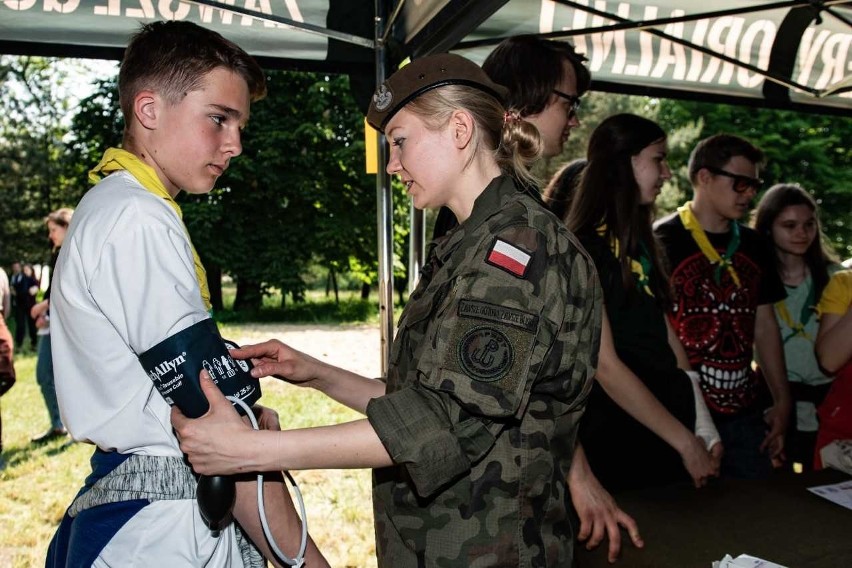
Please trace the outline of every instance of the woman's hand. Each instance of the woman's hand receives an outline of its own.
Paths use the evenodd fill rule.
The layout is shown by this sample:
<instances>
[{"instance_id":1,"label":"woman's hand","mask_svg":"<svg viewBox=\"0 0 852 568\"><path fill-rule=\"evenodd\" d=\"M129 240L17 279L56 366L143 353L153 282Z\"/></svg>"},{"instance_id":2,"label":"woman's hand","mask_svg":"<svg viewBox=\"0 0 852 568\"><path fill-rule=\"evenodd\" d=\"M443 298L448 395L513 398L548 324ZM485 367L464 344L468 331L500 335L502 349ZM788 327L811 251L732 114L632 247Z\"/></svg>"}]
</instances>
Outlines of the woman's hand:
<instances>
[{"instance_id":1,"label":"woman's hand","mask_svg":"<svg viewBox=\"0 0 852 568\"><path fill-rule=\"evenodd\" d=\"M595 481L584 487L579 487L575 484L569 486L573 503L576 509L581 522L577 538L578 542L584 542L588 551L596 548L607 536L609 540L607 556L609 562L614 563L618 559L621 548L621 539L620 528L623 527L627 532L634 546L641 549L645 544L639 533L637 525L633 518L619 508L617 504L608 492Z\"/></svg>"},{"instance_id":2,"label":"woman's hand","mask_svg":"<svg viewBox=\"0 0 852 568\"><path fill-rule=\"evenodd\" d=\"M340 403L358 412L365 413L367 404L372 399L385 394L386 389L385 382L368 378L345 370L316 359L277 340L272 340L259 344L246 346L230 351L231 356L238 359L251 359L254 365L250 374L256 378L271 376L302 387L310 387L330 397Z\"/></svg>"},{"instance_id":3,"label":"woman's hand","mask_svg":"<svg viewBox=\"0 0 852 568\"><path fill-rule=\"evenodd\" d=\"M687 445L679 452L681 456L684 466L692 478L696 489L706 485L710 477L717 477L719 474L719 459L706 449L704 441L700 438L694 435L690 435ZM717 443L712 447L721 449L721 444Z\"/></svg>"},{"instance_id":4,"label":"woman's hand","mask_svg":"<svg viewBox=\"0 0 852 568\"><path fill-rule=\"evenodd\" d=\"M251 463L262 449L254 448L257 434L247 425L203 369L200 374L200 387L210 406L207 413L196 419L187 418L178 407L173 407L171 413L171 421L180 442L180 446L197 473L207 475L227 475L256 470Z\"/></svg>"},{"instance_id":5,"label":"woman's hand","mask_svg":"<svg viewBox=\"0 0 852 568\"><path fill-rule=\"evenodd\" d=\"M277 340L270 340L263 343L253 345L249 345L229 351L233 357L239 359L251 359L254 367L251 371L251 375L256 378L272 376L300 386L312 386L312 382L318 380L319 370L323 364L318 360L292 348Z\"/></svg>"},{"instance_id":6,"label":"woman's hand","mask_svg":"<svg viewBox=\"0 0 852 568\"><path fill-rule=\"evenodd\" d=\"M576 540L585 543L587 551L596 548L604 539L608 538L608 559L611 564L617 560L621 550L621 527L625 528L634 546L638 548L644 547L644 542L639 532L637 522L619 507L611 495L600 483L591 471L582 446L578 445L575 451L568 477L568 485L573 506L580 520L580 525Z\"/></svg>"},{"instance_id":7,"label":"woman's hand","mask_svg":"<svg viewBox=\"0 0 852 568\"><path fill-rule=\"evenodd\" d=\"M714 466L718 475L720 471L721 461L724 454L724 445L720 441L713 444L709 450L709 451L714 462Z\"/></svg>"}]
</instances>

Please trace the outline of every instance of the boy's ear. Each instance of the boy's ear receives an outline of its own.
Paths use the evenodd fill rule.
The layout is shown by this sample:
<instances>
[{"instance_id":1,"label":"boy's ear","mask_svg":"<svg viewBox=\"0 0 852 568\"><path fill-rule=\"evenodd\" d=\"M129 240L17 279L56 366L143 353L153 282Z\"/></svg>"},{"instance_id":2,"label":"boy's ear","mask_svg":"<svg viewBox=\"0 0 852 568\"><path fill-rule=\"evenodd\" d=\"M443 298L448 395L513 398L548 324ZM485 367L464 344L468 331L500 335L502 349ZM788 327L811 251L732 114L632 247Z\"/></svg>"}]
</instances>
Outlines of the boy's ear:
<instances>
[{"instance_id":1,"label":"boy's ear","mask_svg":"<svg viewBox=\"0 0 852 568\"><path fill-rule=\"evenodd\" d=\"M462 149L468 146L473 137L474 127L474 121L469 112L460 109L453 112L450 118L450 126L453 139L457 148Z\"/></svg>"},{"instance_id":2,"label":"boy's ear","mask_svg":"<svg viewBox=\"0 0 852 568\"><path fill-rule=\"evenodd\" d=\"M712 173L706 168L700 168L696 174L696 182L695 187L702 187L707 186L710 182Z\"/></svg>"},{"instance_id":3,"label":"boy's ear","mask_svg":"<svg viewBox=\"0 0 852 568\"><path fill-rule=\"evenodd\" d=\"M158 113L161 102L160 97L152 91L141 91L134 96L133 111L136 121L145 128L150 130L156 129L157 125Z\"/></svg>"}]
</instances>

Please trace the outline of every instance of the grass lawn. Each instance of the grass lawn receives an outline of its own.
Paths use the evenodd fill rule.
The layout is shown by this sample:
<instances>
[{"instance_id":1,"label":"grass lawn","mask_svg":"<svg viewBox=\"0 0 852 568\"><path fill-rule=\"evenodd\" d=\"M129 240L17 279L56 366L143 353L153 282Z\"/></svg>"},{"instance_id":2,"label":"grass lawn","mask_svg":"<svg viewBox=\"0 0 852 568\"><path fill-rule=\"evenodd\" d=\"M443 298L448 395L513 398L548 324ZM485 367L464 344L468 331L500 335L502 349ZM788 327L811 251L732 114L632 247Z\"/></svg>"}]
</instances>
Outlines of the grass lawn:
<instances>
[{"instance_id":1,"label":"grass lawn","mask_svg":"<svg viewBox=\"0 0 852 568\"><path fill-rule=\"evenodd\" d=\"M37 446L30 443L31 437L48 429L48 419L40 391L35 380L35 356L29 351L16 356L17 384L1 399L3 426L3 457L8 465L0 474L0 567L11 568L42 566L49 541L64 512L89 472L88 461L94 447L81 443L66 445L62 439ZM305 498L310 532L334 567L371 567L376 566L369 471L328 471L294 472ZM278 410L284 429L336 423L359 418L358 414L309 389L300 389L275 381L264 381L262 403ZM227 326L234 336L238 335L240 324L231 322Z\"/></svg>"}]
</instances>

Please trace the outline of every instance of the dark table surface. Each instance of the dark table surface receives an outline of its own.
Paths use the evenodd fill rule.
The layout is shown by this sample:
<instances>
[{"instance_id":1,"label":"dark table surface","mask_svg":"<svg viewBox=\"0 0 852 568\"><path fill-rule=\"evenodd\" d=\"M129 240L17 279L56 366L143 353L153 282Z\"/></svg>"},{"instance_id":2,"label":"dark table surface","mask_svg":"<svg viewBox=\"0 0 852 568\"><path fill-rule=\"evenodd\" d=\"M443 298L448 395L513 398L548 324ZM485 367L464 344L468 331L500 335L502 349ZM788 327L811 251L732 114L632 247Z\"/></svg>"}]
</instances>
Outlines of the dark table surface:
<instances>
[{"instance_id":1,"label":"dark table surface","mask_svg":"<svg viewBox=\"0 0 852 568\"><path fill-rule=\"evenodd\" d=\"M712 485L698 490L688 485L681 485L627 492L616 495L617 504L637 521L645 543L643 550L624 543L621 557L616 565L628 568L710 568L713 561L729 554L733 557L746 553L791 568L852 568L852 511L809 492L805 488L851 480L849 476L834 470L823 470L799 475L778 474L768 480L716 480ZM578 568L611 567L606 558L606 541L591 553L578 545L575 554ZM622 531L622 542L629 543L629 537Z\"/></svg>"}]
</instances>

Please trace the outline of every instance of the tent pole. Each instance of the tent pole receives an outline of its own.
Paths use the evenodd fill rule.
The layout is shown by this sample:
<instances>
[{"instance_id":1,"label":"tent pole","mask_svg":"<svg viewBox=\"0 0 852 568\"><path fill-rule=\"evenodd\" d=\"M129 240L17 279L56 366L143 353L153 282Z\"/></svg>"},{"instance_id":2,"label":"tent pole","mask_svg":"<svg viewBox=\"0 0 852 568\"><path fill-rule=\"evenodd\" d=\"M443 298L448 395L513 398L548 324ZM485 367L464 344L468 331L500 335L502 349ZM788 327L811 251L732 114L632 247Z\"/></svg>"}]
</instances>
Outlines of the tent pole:
<instances>
[{"instance_id":1,"label":"tent pole","mask_svg":"<svg viewBox=\"0 0 852 568\"><path fill-rule=\"evenodd\" d=\"M390 347L393 337L394 327L393 246L393 208L390 178L385 169L388 160L386 140L383 134L378 136L378 147L377 152L378 170L376 178L377 205L379 302L380 318L380 342L381 376L386 379L388 368ZM387 12L385 0L375 0L375 48L376 86L378 87L386 78L387 56L384 39L384 17Z\"/></svg>"},{"instance_id":2,"label":"tent pole","mask_svg":"<svg viewBox=\"0 0 852 568\"><path fill-rule=\"evenodd\" d=\"M420 272L424 264L426 235L425 234L425 215L423 210L415 208L412 201L410 199L410 222L409 245L408 288L409 295L414 291L419 279Z\"/></svg>"}]
</instances>

